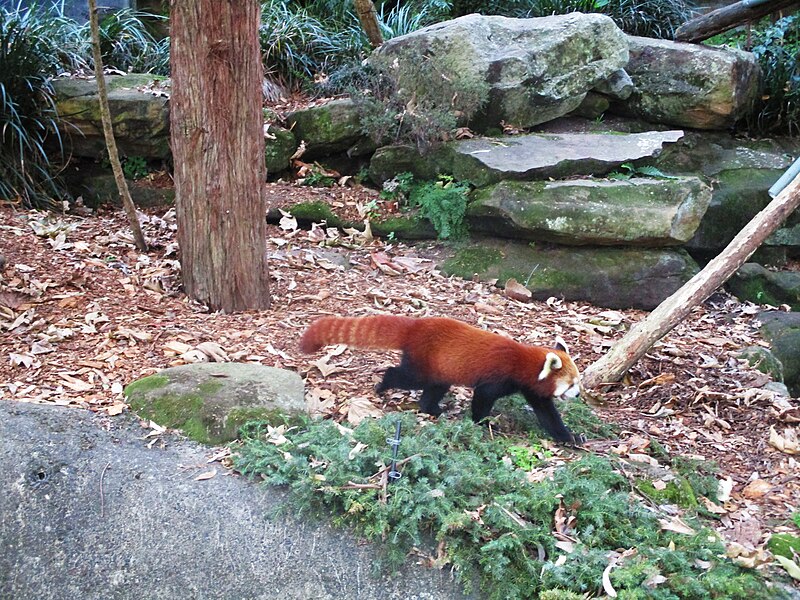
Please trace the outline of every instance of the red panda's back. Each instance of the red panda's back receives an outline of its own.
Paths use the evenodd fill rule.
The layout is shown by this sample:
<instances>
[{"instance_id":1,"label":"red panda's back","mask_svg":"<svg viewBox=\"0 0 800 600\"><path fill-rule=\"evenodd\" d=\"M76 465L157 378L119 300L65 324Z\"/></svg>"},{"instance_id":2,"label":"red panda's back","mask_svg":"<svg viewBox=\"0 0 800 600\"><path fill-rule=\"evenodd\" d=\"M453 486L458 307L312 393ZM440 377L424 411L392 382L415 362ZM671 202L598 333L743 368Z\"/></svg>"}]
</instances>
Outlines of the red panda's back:
<instances>
[{"instance_id":1,"label":"red panda's back","mask_svg":"<svg viewBox=\"0 0 800 600\"><path fill-rule=\"evenodd\" d=\"M427 318L416 321L410 330L405 349L413 364L428 378L448 384L473 386L477 383L489 379L501 379L508 375L508 369L518 353L518 344L499 335L488 332L449 318Z\"/></svg>"}]
</instances>

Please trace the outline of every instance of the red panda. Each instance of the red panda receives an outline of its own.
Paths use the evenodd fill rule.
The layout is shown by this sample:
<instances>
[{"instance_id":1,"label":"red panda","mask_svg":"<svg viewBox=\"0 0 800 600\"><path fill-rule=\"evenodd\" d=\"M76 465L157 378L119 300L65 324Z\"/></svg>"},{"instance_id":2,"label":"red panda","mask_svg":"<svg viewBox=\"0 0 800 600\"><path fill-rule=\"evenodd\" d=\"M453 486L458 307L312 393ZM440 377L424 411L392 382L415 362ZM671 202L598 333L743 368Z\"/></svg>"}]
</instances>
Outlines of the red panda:
<instances>
[{"instance_id":1,"label":"red panda","mask_svg":"<svg viewBox=\"0 0 800 600\"><path fill-rule=\"evenodd\" d=\"M342 343L355 347L373 349L400 349L403 353L400 366L388 368L375 391L380 394L389 389L421 389L420 411L437 416L443 411L438 405L452 384L473 387L472 418L476 423L487 417L498 398L518 392L523 394L545 430L557 441L575 444L584 441L565 426L553 402L556 397L576 397L579 393L579 373L563 341L558 337L555 349L526 345L449 318L415 318L386 315L362 317L323 317L313 322L300 339L300 349L305 353L312 353L329 344Z\"/></svg>"}]
</instances>

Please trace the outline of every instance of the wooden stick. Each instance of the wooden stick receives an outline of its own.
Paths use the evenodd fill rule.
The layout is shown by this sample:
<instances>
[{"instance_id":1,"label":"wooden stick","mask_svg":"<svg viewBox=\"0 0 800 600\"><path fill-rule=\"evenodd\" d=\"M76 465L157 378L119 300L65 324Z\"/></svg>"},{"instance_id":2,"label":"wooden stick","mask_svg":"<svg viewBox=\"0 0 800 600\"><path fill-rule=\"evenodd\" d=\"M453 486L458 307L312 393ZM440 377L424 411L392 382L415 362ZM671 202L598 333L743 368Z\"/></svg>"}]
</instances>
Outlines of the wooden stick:
<instances>
[{"instance_id":1,"label":"wooden stick","mask_svg":"<svg viewBox=\"0 0 800 600\"><path fill-rule=\"evenodd\" d=\"M136 208L131 197L123 172L114 136L106 86L104 77L100 42L96 0L88 0L94 66L97 83L99 105L105 140L110 161L119 193L133 233L137 248L142 252L146 252L148 248L136 212Z\"/></svg>"},{"instance_id":2,"label":"wooden stick","mask_svg":"<svg viewBox=\"0 0 800 600\"><path fill-rule=\"evenodd\" d=\"M707 13L685 23L676 30L674 40L681 42L699 42L739 25L779 11L785 8L796 7L800 6L800 0L771 0L757 5L743 1L738 2Z\"/></svg>"}]
</instances>

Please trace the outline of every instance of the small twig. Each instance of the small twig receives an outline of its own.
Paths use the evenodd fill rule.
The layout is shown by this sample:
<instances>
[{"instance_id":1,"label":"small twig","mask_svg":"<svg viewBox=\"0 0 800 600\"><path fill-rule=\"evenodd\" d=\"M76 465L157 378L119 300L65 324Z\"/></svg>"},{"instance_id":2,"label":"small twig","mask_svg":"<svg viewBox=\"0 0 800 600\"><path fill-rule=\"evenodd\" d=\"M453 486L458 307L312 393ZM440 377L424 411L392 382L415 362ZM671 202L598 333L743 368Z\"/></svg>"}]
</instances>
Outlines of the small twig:
<instances>
[{"instance_id":1,"label":"small twig","mask_svg":"<svg viewBox=\"0 0 800 600\"><path fill-rule=\"evenodd\" d=\"M340 489L381 489L382 485L379 483L372 483L360 484L350 481L349 481L347 485L340 486L339 490Z\"/></svg>"},{"instance_id":2,"label":"small twig","mask_svg":"<svg viewBox=\"0 0 800 600\"><path fill-rule=\"evenodd\" d=\"M498 503L494 501L494 505L501 509L506 515L510 518L520 527L526 530L530 525L523 520L519 516L514 514L504 507Z\"/></svg>"},{"instance_id":3,"label":"small twig","mask_svg":"<svg viewBox=\"0 0 800 600\"><path fill-rule=\"evenodd\" d=\"M101 473L100 480L100 498L101 518L104 518L104 497L103 482L105 474L108 468L110 468L110 461L104 467Z\"/></svg>"}]
</instances>

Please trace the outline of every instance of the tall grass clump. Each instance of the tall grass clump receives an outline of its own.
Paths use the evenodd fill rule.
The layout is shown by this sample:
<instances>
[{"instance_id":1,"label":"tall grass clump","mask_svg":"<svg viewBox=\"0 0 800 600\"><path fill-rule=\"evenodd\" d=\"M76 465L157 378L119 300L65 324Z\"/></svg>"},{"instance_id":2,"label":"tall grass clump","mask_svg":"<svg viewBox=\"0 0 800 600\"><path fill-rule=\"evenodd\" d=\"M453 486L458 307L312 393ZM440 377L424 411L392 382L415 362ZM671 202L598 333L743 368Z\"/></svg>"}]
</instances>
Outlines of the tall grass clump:
<instances>
[{"instance_id":1,"label":"tall grass clump","mask_svg":"<svg viewBox=\"0 0 800 600\"><path fill-rule=\"evenodd\" d=\"M262 3L261 45L266 71L290 86L311 88L313 83L366 58L372 49L350 2L327 0L297 1L267 0ZM445 0L430 0L426 2L389 3L376 2L377 15L384 40L411 32L447 17L450 6Z\"/></svg>"},{"instance_id":2,"label":"tall grass clump","mask_svg":"<svg viewBox=\"0 0 800 600\"><path fill-rule=\"evenodd\" d=\"M64 195L63 187L55 176L56 166L52 163L45 145L51 138L59 148L61 143L57 127L58 118L55 106L51 77L59 69L58 54L53 44L52 23L41 17L33 8L21 8L14 10L0 9L0 199L27 207L47 208Z\"/></svg>"},{"instance_id":3,"label":"tall grass clump","mask_svg":"<svg viewBox=\"0 0 800 600\"><path fill-rule=\"evenodd\" d=\"M661 525L670 518L645 507L631 492L630 485L612 460L587 454L570 462L550 463L540 444L522 448L517 440L491 439L484 428L467 420L418 423L415 415L407 413L365 420L352 430L331 421L306 420L292 428L253 423L245 427L234 461L240 472L289 489L291 510L314 514L334 524L352 527L360 535L378 544L383 553L376 569L397 568L412 551L417 558L427 550L431 565L452 565L468 593L475 582L480 588L480 597L495 600L514 598L584 598L601 596L612 586L620 599L692 600L781 598L756 572L739 568L724 557L724 548L715 535L690 518L695 532L671 533ZM402 425L397 457L401 478L385 484L393 453L386 440L393 437L398 419Z\"/></svg>"},{"instance_id":4,"label":"tall grass clump","mask_svg":"<svg viewBox=\"0 0 800 600\"><path fill-rule=\"evenodd\" d=\"M146 24L146 19L162 19L163 17L129 9L124 9L103 14L99 20L101 54L104 65L121 71L165 75L169 75L169 39L156 40L150 32ZM81 56L87 65L92 65L91 42L91 35L89 23L78 27L76 34L79 40Z\"/></svg>"}]
</instances>

